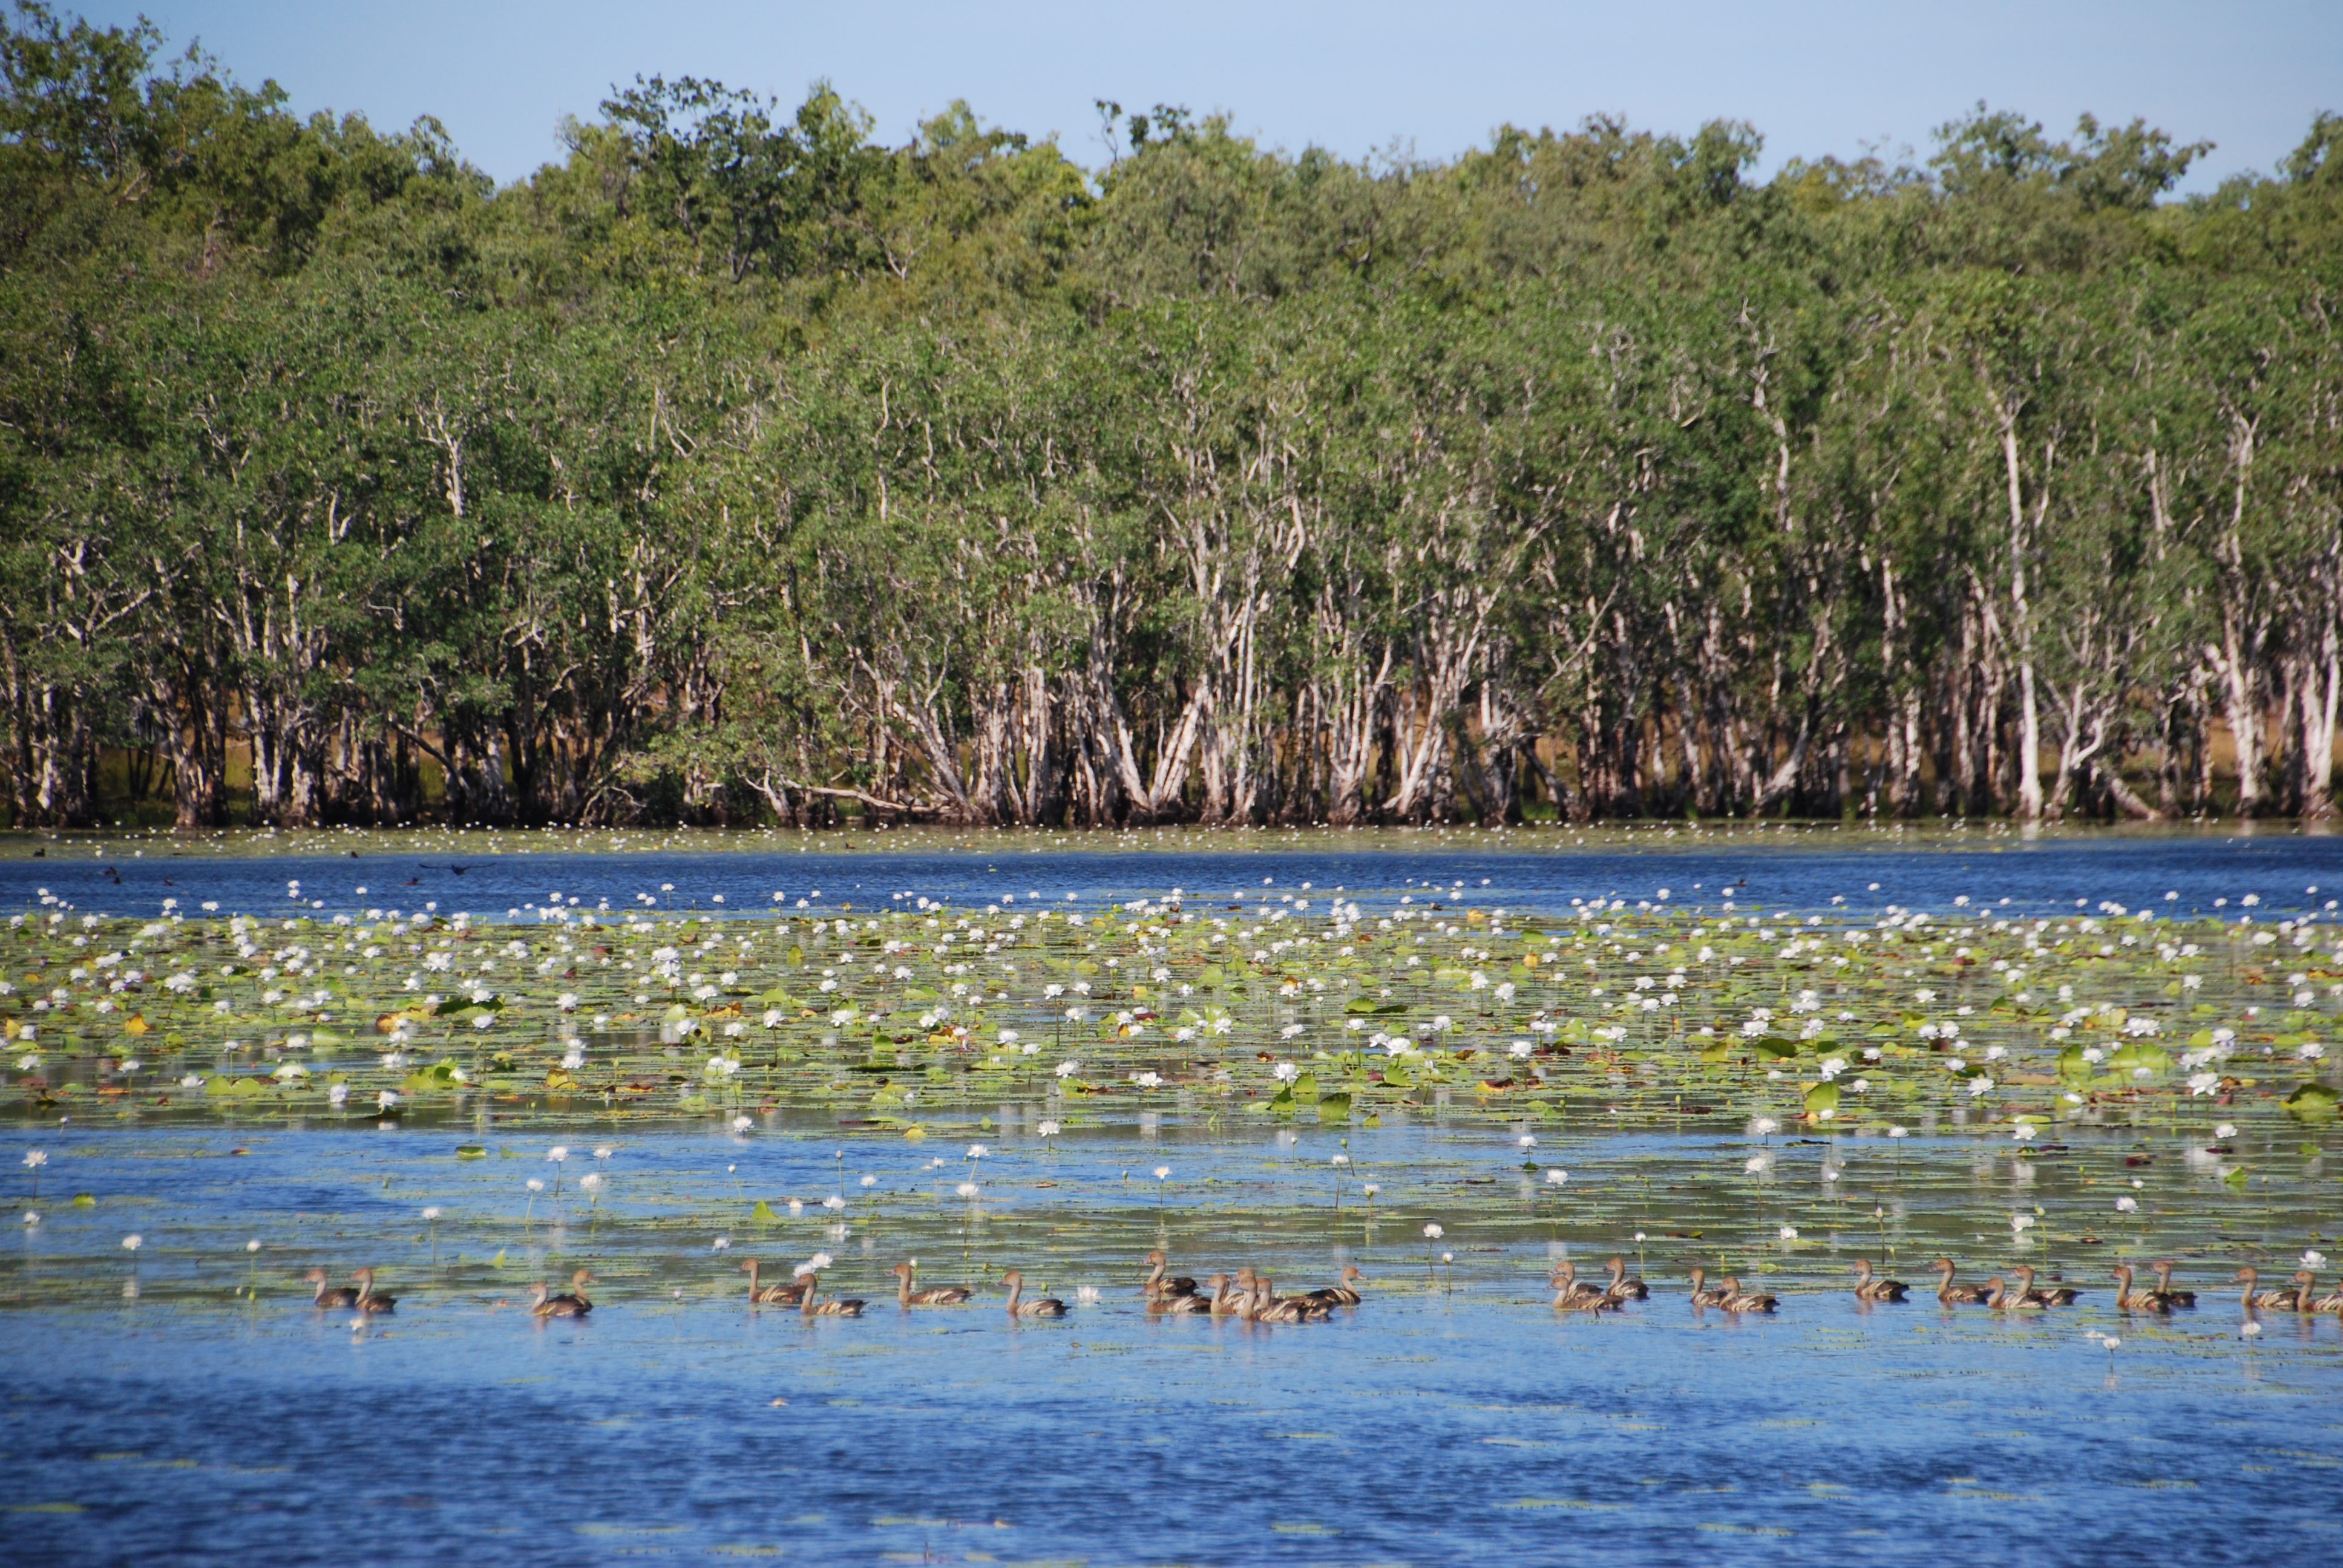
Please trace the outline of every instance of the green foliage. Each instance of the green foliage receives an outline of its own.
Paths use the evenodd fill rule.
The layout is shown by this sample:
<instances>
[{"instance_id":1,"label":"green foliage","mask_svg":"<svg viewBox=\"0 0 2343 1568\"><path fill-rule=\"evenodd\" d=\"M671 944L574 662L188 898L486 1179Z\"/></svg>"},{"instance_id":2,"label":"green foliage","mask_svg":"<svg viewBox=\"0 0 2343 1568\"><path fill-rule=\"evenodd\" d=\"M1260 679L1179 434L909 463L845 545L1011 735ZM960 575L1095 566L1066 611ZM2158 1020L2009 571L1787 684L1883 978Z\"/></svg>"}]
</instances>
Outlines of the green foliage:
<instances>
[{"instance_id":1,"label":"green foliage","mask_svg":"<svg viewBox=\"0 0 2343 1568\"><path fill-rule=\"evenodd\" d=\"M2165 199L2203 146L2085 116L2069 138L1986 106L1946 126L1926 167L1798 159L1757 180L1758 131L1726 120L1668 136L1599 117L1568 131L1500 126L1487 146L1442 164L1263 150L1217 116L1101 104L1112 156L1097 174L955 102L897 146L828 83L793 106L699 78L637 77L563 132L561 158L503 190L464 164L435 121L387 135L354 117L302 119L199 52L169 58L153 25L104 26L23 3L0 27L0 788L15 824L96 821L126 792L166 801L176 822L562 821L1355 822L1654 814L2328 810L2328 704L2298 699L2337 631L2338 121L2323 115L2279 170L2183 203ZM2247 739L2214 799L2214 729Z\"/></svg>"},{"instance_id":2,"label":"green foliage","mask_svg":"<svg viewBox=\"0 0 2343 1568\"><path fill-rule=\"evenodd\" d=\"M2288 1094L2283 1102L2288 1113L2303 1122L2315 1125L2334 1121L2337 1117L2338 1096L2334 1088L2314 1081L2306 1081Z\"/></svg>"}]
</instances>

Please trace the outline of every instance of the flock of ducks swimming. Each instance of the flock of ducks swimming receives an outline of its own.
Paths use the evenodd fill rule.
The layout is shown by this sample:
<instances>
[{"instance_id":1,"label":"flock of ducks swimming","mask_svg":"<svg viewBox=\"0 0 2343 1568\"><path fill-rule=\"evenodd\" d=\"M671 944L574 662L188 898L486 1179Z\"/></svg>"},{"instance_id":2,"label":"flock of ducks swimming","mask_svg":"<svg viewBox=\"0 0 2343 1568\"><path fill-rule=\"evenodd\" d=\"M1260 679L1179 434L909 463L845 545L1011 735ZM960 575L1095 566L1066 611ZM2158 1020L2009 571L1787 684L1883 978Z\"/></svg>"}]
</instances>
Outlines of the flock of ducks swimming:
<instances>
[{"instance_id":1,"label":"flock of ducks swimming","mask_svg":"<svg viewBox=\"0 0 2343 1568\"><path fill-rule=\"evenodd\" d=\"M2032 1266L2016 1266L2009 1280L1996 1275L1981 1284L1956 1284L1956 1264L1942 1256L1931 1266L1938 1280L1935 1294L1941 1306L1979 1305L2000 1312L2030 1312L2074 1304L2084 1292L2072 1285L2037 1286ZM2260 1290L2258 1271L2250 1266L2239 1269L2230 1282L2242 1283L2241 1304L2249 1315L2258 1311L2343 1313L2343 1289L2320 1294L2314 1271L2305 1268L2293 1273L2291 1289ZM1578 1282L1567 1260L1559 1264L1553 1280L1557 1309L1607 1311L1650 1294L1643 1281L1626 1276L1621 1259L1607 1260L1611 1281L1603 1288ZM2119 1263L2113 1270L2118 1311L2162 1315L2197 1307L2197 1292L2170 1283L2175 1262L2167 1258L2149 1264L2157 1282L2153 1288L2136 1287L2134 1268ZM1772 1294L1744 1291L1737 1280L1727 1276L1714 1287L1706 1285L1704 1270L1694 1268L1689 1273L1692 1304L1735 1312L1775 1311L1777 1301ZM1868 1259L1855 1261L1853 1293L1865 1303L1906 1302L1911 1289L1906 1282L1875 1274Z\"/></svg>"},{"instance_id":2,"label":"flock of ducks swimming","mask_svg":"<svg viewBox=\"0 0 2343 1568\"><path fill-rule=\"evenodd\" d=\"M1151 1269L1140 1292L1151 1314L1220 1316L1269 1323L1325 1322L1337 1309L1359 1306L1365 1280L1357 1267L1345 1265L1335 1285L1280 1297L1269 1276L1250 1267L1204 1279L1172 1275L1166 1253L1155 1249L1145 1256ZM2035 1269L2025 1264L1980 1284L1956 1284L1954 1261L1940 1257L1931 1265L1937 1277L1936 1299L1942 1306L1980 1305L2001 1312L2029 1312L2072 1305L2083 1292L2072 1286L2036 1287ZM819 1269L802 1265L789 1282L764 1284L759 1259L742 1261L751 1306L793 1306L805 1317L860 1317L869 1303L860 1298L820 1298ZM1651 1289L1616 1257L1606 1260L1607 1283L1583 1283L1567 1259L1557 1263L1551 1281L1555 1309L1601 1312L1649 1298ZM2258 1270L2245 1266L2235 1274L2246 1312L2343 1312L2343 1289L2320 1294L2312 1270L2297 1270L2289 1288L2260 1289ZM2119 1311L2163 1315L2197 1306L2196 1292L2172 1286L2173 1260L2153 1261L2154 1288L2136 1288L2133 1267L2120 1263L2113 1269ZM335 1286L321 1267L308 1271L317 1307L351 1309L365 1317L393 1312L397 1299L376 1292L372 1268L356 1270L353 1285ZM1711 1285L1703 1268L1689 1270L1691 1304L1736 1313L1771 1313L1778 1308L1775 1295L1745 1288L1730 1275ZM975 1294L968 1286L918 1286L916 1259L895 1265L900 1308L969 1305ZM583 1268L574 1271L569 1292L555 1294L541 1281L533 1287L531 1316L584 1318L593 1310L585 1288L595 1277ZM1058 1297L1024 1298L1021 1271L1005 1272L1006 1314L1019 1320L1062 1318L1069 1305ZM1912 1287L1875 1272L1868 1259L1855 1261L1854 1295L1865 1303L1905 1302Z\"/></svg>"}]
</instances>

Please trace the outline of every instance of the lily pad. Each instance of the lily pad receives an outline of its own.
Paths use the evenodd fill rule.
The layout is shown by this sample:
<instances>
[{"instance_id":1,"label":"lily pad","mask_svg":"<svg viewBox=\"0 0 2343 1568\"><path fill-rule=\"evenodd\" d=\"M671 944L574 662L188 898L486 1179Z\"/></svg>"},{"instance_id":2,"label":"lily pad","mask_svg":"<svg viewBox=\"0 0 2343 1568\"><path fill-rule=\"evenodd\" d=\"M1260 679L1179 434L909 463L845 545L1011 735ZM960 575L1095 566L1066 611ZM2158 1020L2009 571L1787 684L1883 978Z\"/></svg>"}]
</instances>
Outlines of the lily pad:
<instances>
[{"instance_id":1,"label":"lily pad","mask_svg":"<svg viewBox=\"0 0 2343 1568\"><path fill-rule=\"evenodd\" d=\"M2338 1095L2337 1091L2322 1083L2308 1081L2300 1085L2286 1097L2283 1104L2289 1114L2307 1123L2318 1124L2336 1121L2338 1114Z\"/></svg>"}]
</instances>

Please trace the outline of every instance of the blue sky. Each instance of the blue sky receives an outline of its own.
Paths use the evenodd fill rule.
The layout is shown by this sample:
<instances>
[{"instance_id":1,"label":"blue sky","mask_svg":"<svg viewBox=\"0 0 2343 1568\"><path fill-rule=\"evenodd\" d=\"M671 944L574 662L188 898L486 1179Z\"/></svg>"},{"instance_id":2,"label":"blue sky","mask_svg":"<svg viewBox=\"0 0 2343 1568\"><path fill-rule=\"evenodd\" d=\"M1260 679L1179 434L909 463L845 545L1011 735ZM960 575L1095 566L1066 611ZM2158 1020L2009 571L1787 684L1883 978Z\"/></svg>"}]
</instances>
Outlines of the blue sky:
<instances>
[{"instance_id":1,"label":"blue sky","mask_svg":"<svg viewBox=\"0 0 2343 1568\"><path fill-rule=\"evenodd\" d=\"M555 156L559 116L590 117L610 83L647 74L697 75L797 100L820 76L871 111L890 141L959 96L989 122L1047 136L1084 164L1102 162L1093 99L1227 111L1240 131L1294 150L1312 142L1354 158L1394 146L1433 158L1481 143L1498 123L1568 127L1593 112L1620 113L1639 127L1688 132L1711 117L1748 119L1765 135L1768 168L1788 156L1927 146L1930 128L1982 99L2023 111L2062 135L2084 110L2117 123L2140 115L2182 139L2217 141L2189 189L2244 169L2266 169L2299 141L2315 110L2343 109L2343 5L2273 0L2113 4L1992 0L1926 7L1837 3L1633 5L1498 0L1452 7L1190 0L1181 5L808 5L739 0L404 1L147 0L145 5L92 4L84 14L116 22L145 9L180 45L196 37L249 83L275 76L299 109L357 110L386 128L436 114L472 161L507 181Z\"/></svg>"}]
</instances>

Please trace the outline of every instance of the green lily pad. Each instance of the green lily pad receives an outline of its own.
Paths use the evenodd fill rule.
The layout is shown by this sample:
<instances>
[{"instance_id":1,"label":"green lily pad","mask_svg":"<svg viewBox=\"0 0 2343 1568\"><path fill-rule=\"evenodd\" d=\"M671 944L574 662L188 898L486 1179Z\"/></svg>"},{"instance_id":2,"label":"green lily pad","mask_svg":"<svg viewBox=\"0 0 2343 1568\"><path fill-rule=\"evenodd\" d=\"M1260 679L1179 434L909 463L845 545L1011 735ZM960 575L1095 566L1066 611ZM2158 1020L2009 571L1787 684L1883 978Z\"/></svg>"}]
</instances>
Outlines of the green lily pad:
<instances>
[{"instance_id":1,"label":"green lily pad","mask_svg":"<svg viewBox=\"0 0 2343 1568\"><path fill-rule=\"evenodd\" d=\"M2287 1096L2283 1103L2288 1113L2303 1122L2317 1124L2337 1120L2338 1097L2337 1091L2322 1083L2308 1081L2300 1085Z\"/></svg>"}]
</instances>

